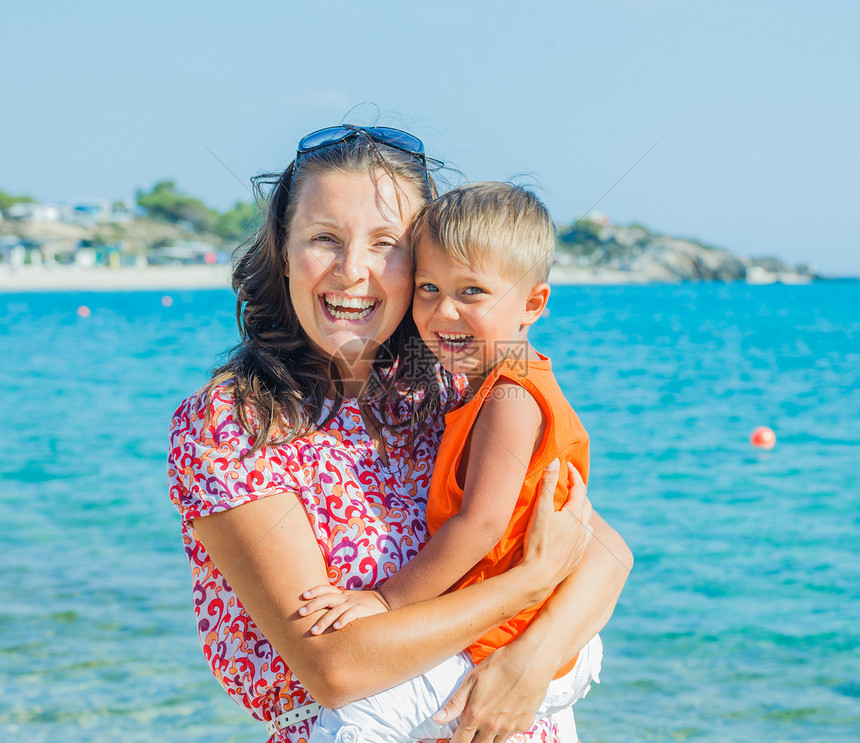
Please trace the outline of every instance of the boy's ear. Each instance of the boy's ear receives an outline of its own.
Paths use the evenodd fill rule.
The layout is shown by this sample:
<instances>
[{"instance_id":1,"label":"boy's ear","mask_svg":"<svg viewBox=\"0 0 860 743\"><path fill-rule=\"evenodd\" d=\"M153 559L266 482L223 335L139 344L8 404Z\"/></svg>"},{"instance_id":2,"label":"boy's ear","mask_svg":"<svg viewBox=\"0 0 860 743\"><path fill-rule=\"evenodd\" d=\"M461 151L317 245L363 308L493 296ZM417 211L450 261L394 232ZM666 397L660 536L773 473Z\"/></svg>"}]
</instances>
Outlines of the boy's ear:
<instances>
[{"instance_id":1,"label":"boy's ear","mask_svg":"<svg viewBox=\"0 0 860 743\"><path fill-rule=\"evenodd\" d=\"M551 291L550 284L543 282L534 286L527 295L525 306L521 318L521 325L528 326L535 323L541 316L547 304Z\"/></svg>"}]
</instances>

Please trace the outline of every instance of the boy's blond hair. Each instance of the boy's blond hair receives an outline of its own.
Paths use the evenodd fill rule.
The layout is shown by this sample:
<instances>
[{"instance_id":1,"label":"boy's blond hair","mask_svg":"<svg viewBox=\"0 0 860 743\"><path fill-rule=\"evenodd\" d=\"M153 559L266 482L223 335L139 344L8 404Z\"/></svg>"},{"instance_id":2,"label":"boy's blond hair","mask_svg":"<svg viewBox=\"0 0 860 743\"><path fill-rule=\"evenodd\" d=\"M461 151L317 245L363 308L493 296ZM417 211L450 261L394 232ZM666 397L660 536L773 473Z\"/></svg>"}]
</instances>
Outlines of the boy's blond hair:
<instances>
[{"instance_id":1,"label":"boy's blond hair","mask_svg":"<svg viewBox=\"0 0 860 743\"><path fill-rule=\"evenodd\" d=\"M548 210L534 194L521 186L500 182L480 182L457 187L425 205L416 216L412 230L413 251L421 239L430 238L455 261L468 266L492 268L525 290L547 280L551 266L556 242L556 232Z\"/></svg>"}]
</instances>

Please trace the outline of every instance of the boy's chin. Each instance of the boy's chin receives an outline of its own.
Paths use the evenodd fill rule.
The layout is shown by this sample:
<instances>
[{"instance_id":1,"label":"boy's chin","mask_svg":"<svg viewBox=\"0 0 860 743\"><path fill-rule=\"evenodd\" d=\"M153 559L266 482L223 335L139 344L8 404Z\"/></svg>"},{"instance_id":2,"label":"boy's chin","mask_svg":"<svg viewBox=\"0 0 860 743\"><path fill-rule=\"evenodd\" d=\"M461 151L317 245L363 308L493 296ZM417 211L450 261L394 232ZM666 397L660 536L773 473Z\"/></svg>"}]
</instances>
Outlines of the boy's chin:
<instances>
[{"instance_id":1,"label":"boy's chin","mask_svg":"<svg viewBox=\"0 0 860 743\"><path fill-rule=\"evenodd\" d=\"M453 374L467 375L473 375L477 373L480 367L480 363L477 361L465 362L453 362L449 359L444 359L437 356L442 367L447 371Z\"/></svg>"}]
</instances>

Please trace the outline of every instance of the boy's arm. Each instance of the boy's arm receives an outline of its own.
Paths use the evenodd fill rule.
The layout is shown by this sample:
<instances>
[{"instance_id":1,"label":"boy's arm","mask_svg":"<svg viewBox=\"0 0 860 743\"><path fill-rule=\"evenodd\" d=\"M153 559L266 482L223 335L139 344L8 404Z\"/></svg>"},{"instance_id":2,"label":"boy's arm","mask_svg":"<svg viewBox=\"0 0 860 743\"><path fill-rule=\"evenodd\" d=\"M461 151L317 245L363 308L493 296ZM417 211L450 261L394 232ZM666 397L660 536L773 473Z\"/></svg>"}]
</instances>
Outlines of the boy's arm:
<instances>
[{"instance_id":1,"label":"boy's arm","mask_svg":"<svg viewBox=\"0 0 860 743\"><path fill-rule=\"evenodd\" d=\"M539 406L527 390L512 382L500 380L487 397L472 429L461 510L442 525L415 558L405 565L378 589L392 609L436 597L445 592L496 545L507 529L526 475L531 457L543 434L543 421Z\"/></svg>"}]
</instances>

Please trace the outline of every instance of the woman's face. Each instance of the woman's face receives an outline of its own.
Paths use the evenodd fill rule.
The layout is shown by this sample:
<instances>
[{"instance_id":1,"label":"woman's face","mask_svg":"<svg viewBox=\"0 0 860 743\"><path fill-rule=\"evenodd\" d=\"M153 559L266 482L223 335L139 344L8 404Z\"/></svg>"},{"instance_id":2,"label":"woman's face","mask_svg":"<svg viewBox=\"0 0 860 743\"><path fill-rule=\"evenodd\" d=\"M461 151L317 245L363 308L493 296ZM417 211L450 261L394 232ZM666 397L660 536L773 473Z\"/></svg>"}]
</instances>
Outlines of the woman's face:
<instances>
[{"instance_id":1,"label":"woman's face","mask_svg":"<svg viewBox=\"0 0 860 743\"><path fill-rule=\"evenodd\" d=\"M407 230L422 200L411 185L399 183L400 204L393 180L385 172L369 173L321 172L308 175L301 188L289 231L286 274L289 278L290 298L299 321L312 342L338 362L348 395L368 379L378 346L390 337L410 307L413 288L413 270Z\"/></svg>"}]
</instances>

